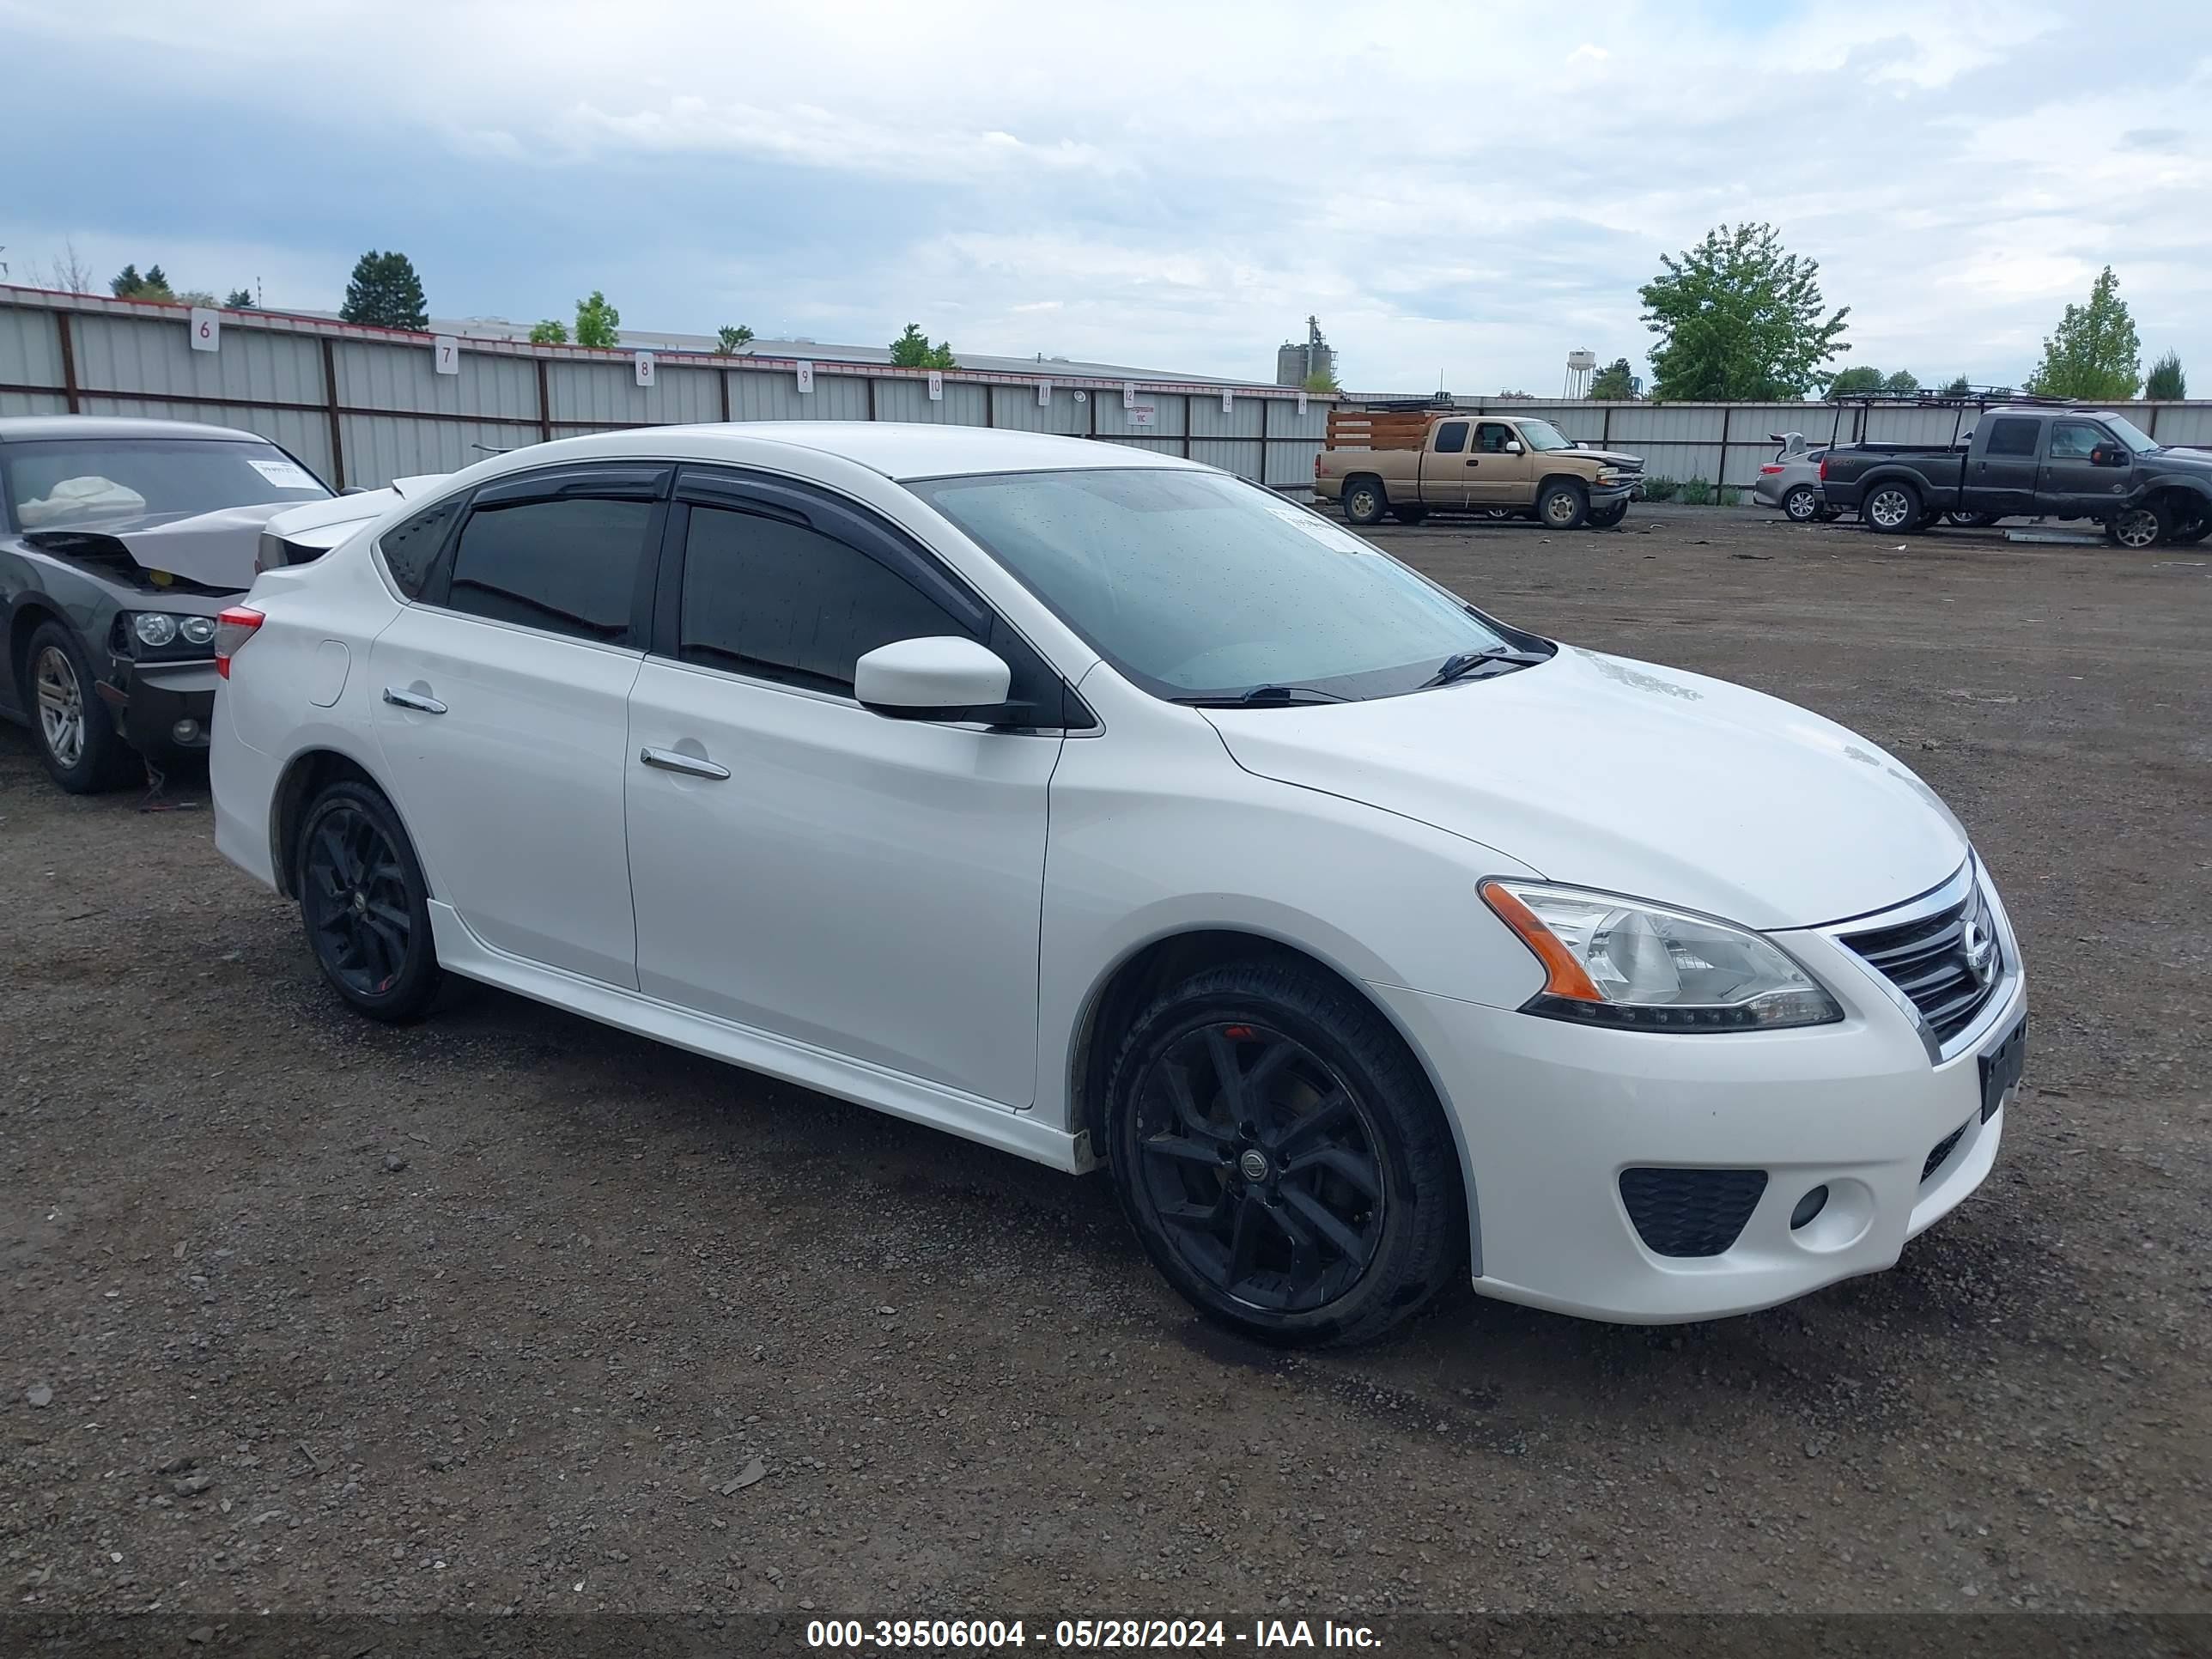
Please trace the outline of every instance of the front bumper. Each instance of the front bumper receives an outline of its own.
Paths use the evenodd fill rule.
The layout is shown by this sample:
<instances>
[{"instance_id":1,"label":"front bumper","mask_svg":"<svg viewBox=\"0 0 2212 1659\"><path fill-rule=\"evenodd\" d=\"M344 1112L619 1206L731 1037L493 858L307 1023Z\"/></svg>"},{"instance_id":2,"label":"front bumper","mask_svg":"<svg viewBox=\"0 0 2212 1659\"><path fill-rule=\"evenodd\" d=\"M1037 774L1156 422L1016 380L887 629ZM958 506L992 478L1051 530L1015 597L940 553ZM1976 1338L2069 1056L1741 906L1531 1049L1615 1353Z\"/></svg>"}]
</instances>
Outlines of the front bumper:
<instances>
[{"instance_id":1,"label":"front bumper","mask_svg":"<svg viewBox=\"0 0 2212 1659\"><path fill-rule=\"evenodd\" d=\"M97 681L96 689L127 741L141 753L198 753L208 747L217 674L212 659L173 663L115 663L115 679ZM185 722L190 722L189 735L180 735Z\"/></svg>"},{"instance_id":2,"label":"front bumper","mask_svg":"<svg viewBox=\"0 0 2212 1659\"><path fill-rule=\"evenodd\" d=\"M1992 1050L2026 1014L2025 978L2014 971L1954 1050L1933 1061L1921 1031L1875 974L1838 942L1816 932L1773 936L1827 983L1846 1010L1843 1022L1790 1031L1678 1036L1595 1029L1385 986L1371 988L1430 1062L1467 1161L1477 1291L1578 1316L1643 1324L1684 1322L1754 1311L1894 1264L1905 1243L1972 1194L1992 1168L2013 1095L1984 1121L1978 1055ZM1764 1170L1765 1182L1734 1242L1711 1255L1662 1255L1645 1244L1622 1193L1624 1170ZM1815 1187L1830 1194L1819 1216L1795 1229L1791 1213ZM1958 1135L1923 1180L1923 1164L1954 1131ZM2019 961L2007 929L2008 960Z\"/></svg>"}]
</instances>

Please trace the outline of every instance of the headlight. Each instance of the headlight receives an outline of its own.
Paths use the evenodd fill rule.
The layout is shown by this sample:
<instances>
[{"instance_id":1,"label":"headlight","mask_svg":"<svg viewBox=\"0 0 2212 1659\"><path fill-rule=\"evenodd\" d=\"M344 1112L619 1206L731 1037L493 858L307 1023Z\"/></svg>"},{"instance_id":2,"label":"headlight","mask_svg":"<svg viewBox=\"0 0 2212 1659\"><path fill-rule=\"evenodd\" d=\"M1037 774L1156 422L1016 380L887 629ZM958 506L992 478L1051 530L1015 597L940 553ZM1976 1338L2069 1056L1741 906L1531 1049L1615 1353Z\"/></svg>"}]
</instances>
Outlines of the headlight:
<instances>
[{"instance_id":1,"label":"headlight","mask_svg":"<svg viewBox=\"0 0 2212 1659\"><path fill-rule=\"evenodd\" d=\"M1538 958L1547 971L1546 985L1522 1011L1596 1025L1668 1031L1766 1030L1818 1024L1841 1019L1841 1009L1787 954L1756 933L1709 919L1617 896L1538 883L1490 879L1480 886L1485 901Z\"/></svg>"},{"instance_id":2,"label":"headlight","mask_svg":"<svg viewBox=\"0 0 2212 1659\"><path fill-rule=\"evenodd\" d=\"M179 635L186 642L196 645L206 645L211 643L216 631L214 618L195 616L180 619L177 627Z\"/></svg>"},{"instance_id":3,"label":"headlight","mask_svg":"<svg viewBox=\"0 0 2212 1659\"><path fill-rule=\"evenodd\" d=\"M176 617L165 613L140 613L135 617L133 626L135 634L141 642L149 647L161 647L172 643L178 636L178 625Z\"/></svg>"}]
</instances>

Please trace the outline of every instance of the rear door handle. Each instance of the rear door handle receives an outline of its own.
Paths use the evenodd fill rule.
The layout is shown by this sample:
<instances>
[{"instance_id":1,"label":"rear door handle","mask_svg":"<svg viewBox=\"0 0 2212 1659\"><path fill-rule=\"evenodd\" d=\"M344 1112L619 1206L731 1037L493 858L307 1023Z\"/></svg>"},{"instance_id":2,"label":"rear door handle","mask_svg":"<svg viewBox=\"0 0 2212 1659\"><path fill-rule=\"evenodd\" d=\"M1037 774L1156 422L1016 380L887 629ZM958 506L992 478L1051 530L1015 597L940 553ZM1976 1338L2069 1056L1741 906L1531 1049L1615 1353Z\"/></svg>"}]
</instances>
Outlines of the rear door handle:
<instances>
[{"instance_id":1,"label":"rear door handle","mask_svg":"<svg viewBox=\"0 0 2212 1659\"><path fill-rule=\"evenodd\" d=\"M671 750L652 747L641 749L641 762L649 766L712 781L726 781L731 775L729 769L704 758Z\"/></svg>"},{"instance_id":2,"label":"rear door handle","mask_svg":"<svg viewBox=\"0 0 2212 1659\"><path fill-rule=\"evenodd\" d=\"M398 707L432 714L441 714L447 712L447 705L432 696L388 686L383 690L382 696L385 702Z\"/></svg>"}]
</instances>

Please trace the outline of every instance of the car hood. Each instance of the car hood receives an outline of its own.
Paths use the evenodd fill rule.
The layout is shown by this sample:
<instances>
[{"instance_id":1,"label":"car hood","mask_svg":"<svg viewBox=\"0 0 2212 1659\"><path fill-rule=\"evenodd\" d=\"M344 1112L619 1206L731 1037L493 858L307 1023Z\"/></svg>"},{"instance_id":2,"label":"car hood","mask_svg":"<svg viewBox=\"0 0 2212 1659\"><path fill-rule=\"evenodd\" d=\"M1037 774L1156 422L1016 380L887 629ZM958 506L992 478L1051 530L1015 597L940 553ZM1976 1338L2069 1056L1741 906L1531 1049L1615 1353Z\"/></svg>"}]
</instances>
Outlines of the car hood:
<instances>
[{"instance_id":1,"label":"car hood","mask_svg":"<svg viewBox=\"0 0 2212 1659\"><path fill-rule=\"evenodd\" d=\"M1571 453L1597 460L1607 465L1630 470L1642 471L1644 464L1642 457L1626 453L1589 448L1579 448Z\"/></svg>"},{"instance_id":2,"label":"car hood","mask_svg":"<svg viewBox=\"0 0 2212 1659\"><path fill-rule=\"evenodd\" d=\"M252 585L259 535L266 521L289 505L275 502L230 507L191 515L94 520L84 524L27 532L21 539L30 546L94 567L137 567L160 586L173 577L216 592L240 592Z\"/></svg>"},{"instance_id":3,"label":"car hood","mask_svg":"<svg viewBox=\"0 0 2212 1659\"><path fill-rule=\"evenodd\" d=\"M1356 800L1463 836L1554 880L1675 904L1765 930L1818 925L1888 907L1942 883L1969 854L1966 831L1936 795L1902 763L1843 726L1759 692L1696 675L1564 646L1552 659L1528 669L1410 695L1346 704L1206 711L1237 764L1259 775Z\"/></svg>"}]
</instances>

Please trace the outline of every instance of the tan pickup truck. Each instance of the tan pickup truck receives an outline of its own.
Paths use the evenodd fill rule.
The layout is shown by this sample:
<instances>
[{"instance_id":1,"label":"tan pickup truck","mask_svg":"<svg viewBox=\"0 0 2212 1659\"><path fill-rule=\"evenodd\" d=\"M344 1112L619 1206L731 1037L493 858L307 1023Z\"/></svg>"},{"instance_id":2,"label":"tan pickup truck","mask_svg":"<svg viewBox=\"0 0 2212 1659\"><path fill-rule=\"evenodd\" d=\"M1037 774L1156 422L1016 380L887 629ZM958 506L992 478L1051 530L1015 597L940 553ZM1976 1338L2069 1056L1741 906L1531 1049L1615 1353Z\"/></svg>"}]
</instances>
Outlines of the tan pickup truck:
<instances>
[{"instance_id":1,"label":"tan pickup truck","mask_svg":"<svg viewBox=\"0 0 2212 1659\"><path fill-rule=\"evenodd\" d=\"M1529 516L1553 529L1606 528L1623 520L1644 465L1635 456L1577 447L1546 419L1519 415L1331 410L1326 447L1316 460L1316 498L1340 501L1352 524L1372 526L1389 514L1402 522L1418 523L1433 508Z\"/></svg>"}]
</instances>

